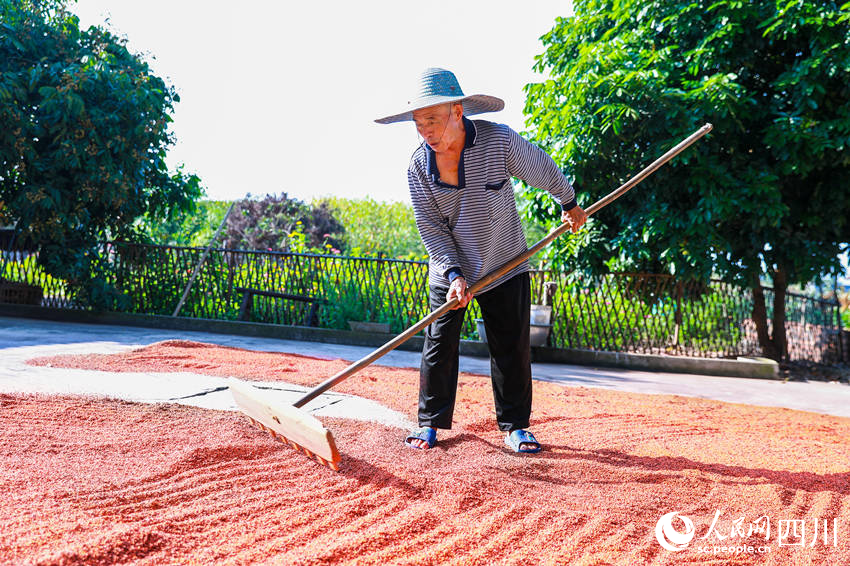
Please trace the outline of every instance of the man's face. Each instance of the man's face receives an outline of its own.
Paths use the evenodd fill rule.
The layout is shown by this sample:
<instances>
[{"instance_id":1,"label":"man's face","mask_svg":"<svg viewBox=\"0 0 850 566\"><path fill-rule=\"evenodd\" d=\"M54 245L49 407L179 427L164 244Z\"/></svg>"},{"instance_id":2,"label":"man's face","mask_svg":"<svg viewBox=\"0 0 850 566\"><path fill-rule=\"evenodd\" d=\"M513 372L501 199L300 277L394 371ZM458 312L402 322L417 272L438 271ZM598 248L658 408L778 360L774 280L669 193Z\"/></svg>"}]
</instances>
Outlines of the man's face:
<instances>
[{"instance_id":1,"label":"man's face","mask_svg":"<svg viewBox=\"0 0 850 566\"><path fill-rule=\"evenodd\" d=\"M443 104L413 111L413 117L418 133L433 150L438 151L446 149L457 136L459 118L455 115L460 113L450 104Z\"/></svg>"}]
</instances>

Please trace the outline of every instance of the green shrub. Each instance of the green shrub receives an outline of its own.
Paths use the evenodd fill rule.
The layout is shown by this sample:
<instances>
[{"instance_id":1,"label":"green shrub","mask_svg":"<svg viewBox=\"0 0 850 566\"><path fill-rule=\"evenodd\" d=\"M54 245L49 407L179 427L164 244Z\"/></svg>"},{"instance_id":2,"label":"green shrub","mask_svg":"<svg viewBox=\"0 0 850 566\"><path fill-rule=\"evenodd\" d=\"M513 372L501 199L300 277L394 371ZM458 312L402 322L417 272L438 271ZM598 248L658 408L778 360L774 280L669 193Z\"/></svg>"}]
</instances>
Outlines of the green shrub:
<instances>
[{"instance_id":1,"label":"green shrub","mask_svg":"<svg viewBox=\"0 0 850 566\"><path fill-rule=\"evenodd\" d=\"M344 226L343 249L345 255L358 256L375 256L380 253L387 257L402 259L422 259L427 256L417 229L411 205L399 202L379 202L370 198L358 199L350 199L338 197L325 197L313 201L313 205L326 203Z\"/></svg>"}]
</instances>

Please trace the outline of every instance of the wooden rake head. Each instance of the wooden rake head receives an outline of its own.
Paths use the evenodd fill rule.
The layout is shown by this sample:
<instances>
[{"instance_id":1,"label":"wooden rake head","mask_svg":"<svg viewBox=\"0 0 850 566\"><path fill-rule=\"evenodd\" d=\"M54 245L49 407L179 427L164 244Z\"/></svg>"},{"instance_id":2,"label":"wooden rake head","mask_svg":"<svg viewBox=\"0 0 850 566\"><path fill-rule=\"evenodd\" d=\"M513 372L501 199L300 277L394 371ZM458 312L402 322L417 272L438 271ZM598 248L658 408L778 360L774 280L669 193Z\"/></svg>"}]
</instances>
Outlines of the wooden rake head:
<instances>
[{"instance_id":1,"label":"wooden rake head","mask_svg":"<svg viewBox=\"0 0 850 566\"><path fill-rule=\"evenodd\" d=\"M269 402L268 396L256 388L235 378L230 378L229 387L238 406L248 417L251 422L277 439L337 472L341 458L330 431L323 427L320 421L305 411L294 406L280 403L274 404Z\"/></svg>"}]
</instances>

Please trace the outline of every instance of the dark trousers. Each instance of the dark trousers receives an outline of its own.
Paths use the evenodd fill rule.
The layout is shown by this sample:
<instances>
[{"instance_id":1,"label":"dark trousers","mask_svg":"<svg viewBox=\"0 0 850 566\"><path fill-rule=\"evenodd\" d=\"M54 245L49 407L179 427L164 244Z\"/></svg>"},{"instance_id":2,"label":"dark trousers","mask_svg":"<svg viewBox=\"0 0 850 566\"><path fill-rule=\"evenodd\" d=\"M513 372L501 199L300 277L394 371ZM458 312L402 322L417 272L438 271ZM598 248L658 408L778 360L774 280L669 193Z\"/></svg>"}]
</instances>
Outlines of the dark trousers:
<instances>
[{"instance_id":1,"label":"dark trousers","mask_svg":"<svg viewBox=\"0 0 850 566\"><path fill-rule=\"evenodd\" d=\"M475 298L481 308L491 360L491 379L494 395L497 422L500 430L507 431L528 427L532 402L532 391L529 336L530 302L530 280L527 272L515 276ZM451 310L426 327L421 366L418 419L419 425L447 429L451 428L458 380L458 354L459 340L466 308ZM448 288L431 286L429 298L431 309L435 310L446 302Z\"/></svg>"}]
</instances>

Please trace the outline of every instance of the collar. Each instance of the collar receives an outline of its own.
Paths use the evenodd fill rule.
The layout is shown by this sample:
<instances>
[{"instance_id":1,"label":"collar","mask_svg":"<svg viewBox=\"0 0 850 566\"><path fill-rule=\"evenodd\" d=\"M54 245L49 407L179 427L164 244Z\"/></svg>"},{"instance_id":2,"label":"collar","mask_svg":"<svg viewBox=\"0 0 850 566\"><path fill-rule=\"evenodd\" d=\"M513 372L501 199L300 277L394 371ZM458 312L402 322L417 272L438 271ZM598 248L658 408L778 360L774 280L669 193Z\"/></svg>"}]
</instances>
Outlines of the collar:
<instances>
[{"instance_id":1,"label":"collar","mask_svg":"<svg viewBox=\"0 0 850 566\"><path fill-rule=\"evenodd\" d=\"M465 131L465 142L464 149L471 147L475 144L477 137L477 130L473 122L466 117L467 116L462 116L462 120L464 125Z\"/></svg>"},{"instance_id":2,"label":"collar","mask_svg":"<svg viewBox=\"0 0 850 566\"><path fill-rule=\"evenodd\" d=\"M473 122L465 116L461 116L465 130L465 140L464 147L461 152L461 156L459 166L459 185L456 187L440 181L439 177L439 173L436 162L434 150L428 144L423 142L426 152L426 168L433 182L441 186L453 188L463 188L465 185L465 179L463 163L463 152L468 148L473 147L477 139L477 130Z\"/></svg>"}]
</instances>

